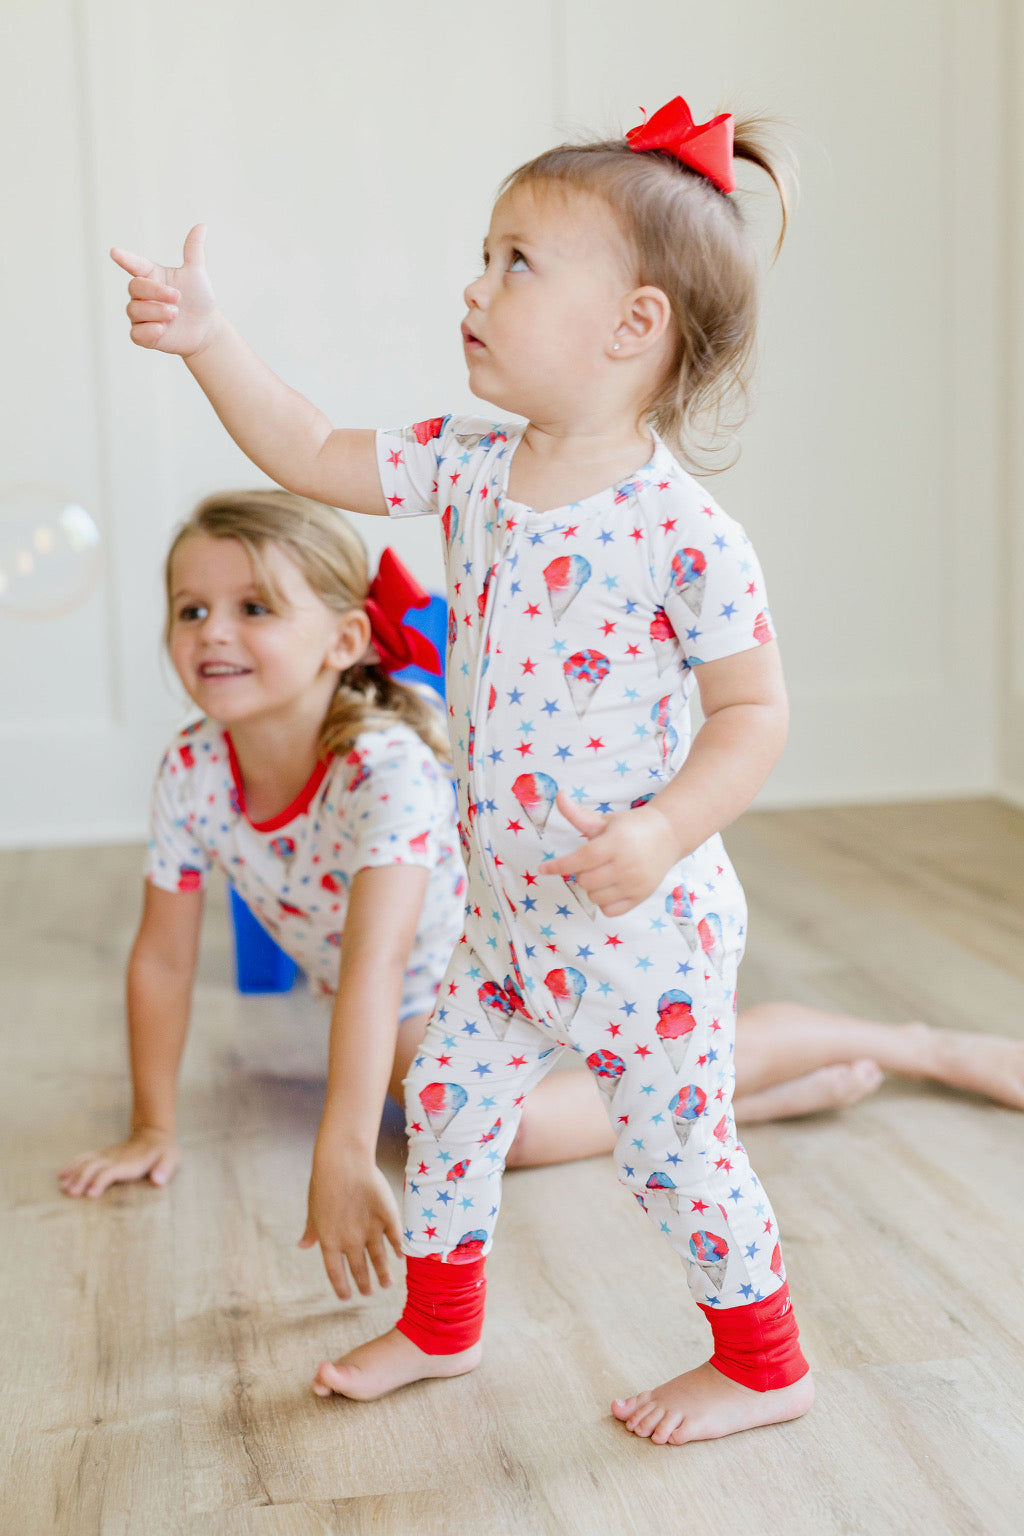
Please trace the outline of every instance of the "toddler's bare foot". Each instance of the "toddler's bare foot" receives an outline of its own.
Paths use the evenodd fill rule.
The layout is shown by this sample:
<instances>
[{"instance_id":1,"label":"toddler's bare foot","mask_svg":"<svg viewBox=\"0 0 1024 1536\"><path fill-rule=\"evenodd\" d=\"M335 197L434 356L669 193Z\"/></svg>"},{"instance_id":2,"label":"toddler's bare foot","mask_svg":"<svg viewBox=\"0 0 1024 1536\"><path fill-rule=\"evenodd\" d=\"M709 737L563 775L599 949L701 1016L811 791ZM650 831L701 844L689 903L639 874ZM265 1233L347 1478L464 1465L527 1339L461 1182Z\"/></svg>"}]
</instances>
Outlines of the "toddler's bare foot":
<instances>
[{"instance_id":1,"label":"toddler's bare foot","mask_svg":"<svg viewBox=\"0 0 1024 1536\"><path fill-rule=\"evenodd\" d=\"M803 1076L768 1087L758 1092L736 1097L734 1111L737 1121L746 1125L779 1119L800 1117L825 1110L845 1107L854 1104L877 1090L884 1079L884 1073L875 1061L863 1059L851 1063L821 1067Z\"/></svg>"},{"instance_id":2,"label":"toddler's bare foot","mask_svg":"<svg viewBox=\"0 0 1024 1536\"><path fill-rule=\"evenodd\" d=\"M633 1433L654 1443L679 1445L692 1441L717 1438L751 1428L794 1419L809 1411L815 1396L810 1373L786 1387L761 1393L735 1383L708 1362L656 1388L612 1403L612 1413Z\"/></svg>"},{"instance_id":3,"label":"toddler's bare foot","mask_svg":"<svg viewBox=\"0 0 1024 1536\"><path fill-rule=\"evenodd\" d=\"M321 1362L312 1385L315 1394L326 1397L334 1393L358 1400L368 1401L381 1397L400 1387L424 1378L451 1377L467 1373L479 1364L482 1354L482 1345L478 1343L459 1353L447 1355L426 1354L396 1328L358 1347L334 1362Z\"/></svg>"}]
</instances>

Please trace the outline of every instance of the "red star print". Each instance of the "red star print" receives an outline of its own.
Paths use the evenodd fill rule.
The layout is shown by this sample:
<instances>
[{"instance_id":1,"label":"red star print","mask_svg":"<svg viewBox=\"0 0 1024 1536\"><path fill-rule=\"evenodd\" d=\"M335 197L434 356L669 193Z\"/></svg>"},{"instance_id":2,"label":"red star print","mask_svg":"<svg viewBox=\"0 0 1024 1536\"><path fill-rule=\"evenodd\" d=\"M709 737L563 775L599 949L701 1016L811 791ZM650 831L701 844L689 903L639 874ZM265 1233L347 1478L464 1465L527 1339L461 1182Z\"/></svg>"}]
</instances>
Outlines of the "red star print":
<instances>
[{"instance_id":1,"label":"red star print","mask_svg":"<svg viewBox=\"0 0 1024 1536\"><path fill-rule=\"evenodd\" d=\"M508 531L513 531L518 525L514 519L510 518L506 525Z\"/></svg>"},{"instance_id":2,"label":"red star print","mask_svg":"<svg viewBox=\"0 0 1024 1536\"><path fill-rule=\"evenodd\" d=\"M428 1173L429 1169L428 1165L422 1162L421 1162L418 1168L418 1174L422 1175L426 1175Z\"/></svg>"},{"instance_id":3,"label":"red star print","mask_svg":"<svg viewBox=\"0 0 1024 1536\"><path fill-rule=\"evenodd\" d=\"M710 518L714 516L714 509L710 506L705 506L701 508L702 514L707 516Z\"/></svg>"},{"instance_id":4,"label":"red star print","mask_svg":"<svg viewBox=\"0 0 1024 1536\"><path fill-rule=\"evenodd\" d=\"M698 1065L702 1067L707 1064L708 1059L706 1055L703 1055L698 1058Z\"/></svg>"},{"instance_id":5,"label":"red star print","mask_svg":"<svg viewBox=\"0 0 1024 1536\"><path fill-rule=\"evenodd\" d=\"M659 525L666 533L674 531L676 527L676 519L667 519Z\"/></svg>"},{"instance_id":6,"label":"red star print","mask_svg":"<svg viewBox=\"0 0 1024 1536\"><path fill-rule=\"evenodd\" d=\"M456 484L461 477L461 472L457 472L450 475L450 481L453 486Z\"/></svg>"},{"instance_id":7,"label":"red star print","mask_svg":"<svg viewBox=\"0 0 1024 1536\"><path fill-rule=\"evenodd\" d=\"M453 981L454 982L449 983L448 996L454 996L457 990L457 983Z\"/></svg>"},{"instance_id":8,"label":"red star print","mask_svg":"<svg viewBox=\"0 0 1024 1536\"><path fill-rule=\"evenodd\" d=\"M537 877L533 875L528 871L524 871L524 878L528 886L531 886L536 883Z\"/></svg>"},{"instance_id":9,"label":"red star print","mask_svg":"<svg viewBox=\"0 0 1024 1536\"><path fill-rule=\"evenodd\" d=\"M467 612L464 616L464 622L468 627L472 627L473 621L471 615Z\"/></svg>"},{"instance_id":10,"label":"red star print","mask_svg":"<svg viewBox=\"0 0 1024 1536\"><path fill-rule=\"evenodd\" d=\"M514 1103L516 1106L520 1106L524 1101L526 1095L522 1095L515 1098Z\"/></svg>"},{"instance_id":11,"label":"red star print","mask_svg":"<svg viewBox=\"0 0 1024 1536\"><path fill-rule=\"evenodd\" d=\"M618 947L623 942L616 934L612 934L606 937L605 942L606 946Z\"/></svg>"},{"instance_id":12,"label":"red star print","mask_svg":"<svg viewBox=\"0 0 1024 1536\"><path fill-rule=\"evenodd\" d=\"M532 745L529 741L518 744L515 750L523 755L523 757L532 752Z\"/></svg>"},{"instance_id":13,"label":"red star print","mask_svg":"<svg viewBox=\"0 0 1024 1536\"><path fill-rule=\"evenodd\" d=\"M388 455L388 463L391 465L396 467L402 463L402 453L391 449Z\"/></svg>"},{"instance_id":14,"label":"red star print","mask_svg":"<svg viewBox=\"0 0 1024 1536\"><path fill-rule=\"evenodd\" d=\"M700 1200L693 1200L691 1197L691 1212L698 1212L702 1214L710 1208L708 1204Z\"/></svg>"},{"instance_id":15,"label":"red star print","mask_svg":"<svg viewBox=\"0 0 1024 1536\"><path fill-rule=\"evenodd\" d=\"M616 623L612 621L603 621L601 627L606 637L612 633L613 633L616 627Z\"/></svg>"},{"instance_id":16,"label":"red star print","mask_svg":"<svg viewBox=\"0 0 1024 1536\"><path fill-rule=\"evenodd\" d=\"M601 750L604 746L603 740L592 736L587 743L587 747L596 751Z\"/></svg>"},{"instance_id":17,"label":"red star print","mask_svg":"<svg viewBox=\"0 0 1024 1536\"><path fill-rule=\"evenodd\" d=\"M716 1032L720 1031L721 1027L720 1023L718 1019L713 1019L711 1025L712 1030Z\"/></svg>"},{"instance_id":18,"label":"red star print","mask_svg":"<svg viewBox=\"0 0 1024 1536\"><path fill-rule=\"evenodd\" d=\"M643 1046L637 1046L634 1053L643 1058L645 1058L651 1054L650 1048Z\"/></svg>"},{"instance_id":19,"label":"red star print","mask_svg":"<svg viewBox=\"0 0 1024 1536\"><path fill-rule=\"evenodd\" d=\"M517 1069L527 1064L527 1058L513 1056L507 1065L508 1065Z\"/></svg>"},{"instance_id":20,"label":"red star print","mask_svg":"<svg viewBox=\"0 0 1024 1536\"><path fill-rule=\"evenodd\" d=\"M771 1221L766 1219L764 1223L764 1233L770 1235L773 1231L773 1225Z\"/></svg>"},{"instance_id":21,"label":"red star print","mask_svg":"<svg viewBox=\"0 0 1024 1536\"><path fill-rule=\"evenodd\" d=\"M525 616L535 617L540 615L540 606L530 603L524 611Z\"/></svg>"},{"instance_id":22,"label":"red star print","mask_svg":"<svg viewBox=\"0 0 1024 1536\"><path fill-rule=\"evenodd\" d=\"M716 1160L715 1166L717 1170L726 1171L728 1172L732 1170L732 1165L730 1160L724 1157Z\"/></svg>"},{"instance_id":23,"label":"red star print","mask_svg":"<svg viewBox=\"0 0 1024 1536\"><path fill-rule=\"evenodd\" d=\"M442 1055L443 1056L438 1057L438 1064L441 1066L445 1066L449 1065L451 1061L451 1057Z\"/></svg>"},{"instance_id":24,"label":"red star print","mask_svg":"<svg viewBox=\"0 0 1024 1536\"><path fill-rule=\"evenodd\" d=\"M618 1123L622 1125L628 1125L629 1121L629 1115L623 1115L618 1117Z\"/></svg>"},{"instance_id":25,"label":"red star print","mask_svg":"<svg viewBox=\"0 0 1024 1536\"><path fill-rule=\"evenodd\" d=\"M524 830L523 826L517 821L509 820L507 830L510 830L517 834Z\"/></svg>"},{"instance_id":26,"label":"red star print","mask_svg":"<svg viewBox=\"0 0 1024 1536\"><path fill-rule=\"evenodd\" d=\"M669 487L669 482L667 481L657 482L657 489L660 491L666 491Z\"/></svg>"},{"instance_id":27,"label":"red star print","mask_svg":"<svg viewBox=\"0 0 1024 1536\"><path fill-rule=\"evenodd\" d=\"M400 506L404 504L404 498L396 495L387 497L389 504L392 508Z\"/></svg>"},{"instance_id":28,"label":"red star print","mask_svg":"<svg viewBox=\"0 0 1024 1536\"><path fill-rule=\"evenodd\" d=\"M747 595L754 595L758 589L755 582L751 581L746 588Z\"/></svg>"},{"instance_id":29,"label":"red star print","mask_svg":"<svg viewBox=\"0 0 1024 1536\"><path fill-rule=\"evenodd\" d=\"M410 1122L410 1129L416 1133L422 1133L422 1124L415 1122Z\"/></svg>"},{"instance_id":30,"label":"red star print","mask_svg":"<svg viewBox=\"0 0 1024 1536\"><path fill-rule=\"evenodd\" d=\"M480 493L481 498L486 499L488 495L488 489L486 485L483 485L480 489Z\"/></svg>"},{"instance_id":31,"label":"red star print","mask_svg":"<svg viewBox=\"0 0 1024 1536\"><path fill-rule=\"evenodd\" d=\"M578 525L572 525L563 530L562 529L563 538L567 539L576 536L578 529Z\"/></svg>"},{"instance_id":32,"label":"red star print","mask_svg":"<svg viewBox=\"0 0 1024 1536\"><path fill-rule=\"evenodd\" d=\"M611 1034L613 1038L621 1032L621 1026L611 1022L607 1027L607 1031Z\"/></svg>"},{"instance_id":33,"label":"red star print","mask_svg":"<svg viewBox=\"0 0 1024 1536\"><path fill-rule=\"evenodd\" d=\"M427 1226L425 1229L425 1236L429 1239L436 1238L437 1234L437 1227Z\"/></svg>"},{"instance_id":34,"label":"red star print","mask_svg":"<svg viewBox=\"0 0 1024 1536\"><path fill-rule=\"evenodd\" d=\"M635 527L630 533L629 537L638 542L642 540L643 536L643 532L639 527Z\"/></svg>"},{"instance_id":35,"label":"red star print","mask_svg":"<svg viewBox=\"0 0 1024 1536\"><path fill-rule=\"evenodd\" d=\"M626 656L637 656L641 655L639 646L635 644L631 644L627 649Z\"/></svg>"},{"instance_id":36,"label":"red star print","mask_svg":"<svg viewBox=\"0 0 1024 1536\"><path fill-rule=\"evenodd\" d=\"M535 671L536 663L529 658L520 664L524 674L531 674Z\"/></svg>"}]
</instances>

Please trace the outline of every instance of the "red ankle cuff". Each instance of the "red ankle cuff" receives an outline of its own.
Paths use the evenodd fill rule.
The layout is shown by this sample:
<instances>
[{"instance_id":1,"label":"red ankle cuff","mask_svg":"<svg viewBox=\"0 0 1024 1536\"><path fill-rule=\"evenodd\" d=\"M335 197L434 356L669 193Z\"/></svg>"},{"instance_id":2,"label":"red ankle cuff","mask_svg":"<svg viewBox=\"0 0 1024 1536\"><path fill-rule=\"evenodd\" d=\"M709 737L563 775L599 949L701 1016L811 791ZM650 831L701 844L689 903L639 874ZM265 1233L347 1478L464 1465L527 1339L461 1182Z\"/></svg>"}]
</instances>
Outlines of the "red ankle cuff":
<instances>
[{"instance_id":1,"label":"red ankle cuff","mask_svg":"<svg viewBox=\"0 0 1024 1536\"><path fill-rule=\"evenodd\" d=\"M484 1273L486 1260L482 1257L469 1263L444 1263L437 1254L424 1258L406 1256L407 1297L405 1307L396 1327L426 1354L456 1354L468 1348L480 1340L483 1324L486 1288Z\"/></svg>"},{"instance_id":2,"label":"red ankle cuff","mask_svg":"<svg viewBox=\"0 0 1024 1536\"><path fill-rule=\"evenodd\" d=\"M792 1308L787 1283L770 1296L750 1305L721 1310L701 1305L712 1328L715 1350L710 1363L725 1376L753 1390L763 1392L790 1385L806 1374L809 1367L799 1347L799 1334Z\"/></svg>"}]
</instances>

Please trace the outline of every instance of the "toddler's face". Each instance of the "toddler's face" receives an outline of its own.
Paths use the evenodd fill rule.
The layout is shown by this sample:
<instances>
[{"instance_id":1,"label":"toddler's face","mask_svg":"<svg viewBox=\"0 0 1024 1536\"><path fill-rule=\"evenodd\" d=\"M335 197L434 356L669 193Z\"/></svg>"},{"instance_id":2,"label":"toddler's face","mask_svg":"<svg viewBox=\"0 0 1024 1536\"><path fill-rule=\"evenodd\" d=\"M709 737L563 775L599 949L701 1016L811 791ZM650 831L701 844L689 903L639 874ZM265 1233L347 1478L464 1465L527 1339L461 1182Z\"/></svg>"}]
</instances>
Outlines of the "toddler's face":
<instances>
[{"instance_id":1,"label":"toddler's face","mask_svg":"<svg viewBox=\"0 0 1024 1536\"><path fill-rule=\"evenodd\" d=\"M236 539L197 534L188 536L175 552L171 573L171 611L168 642L172 662L190 698L207 715L224 725L285 712L301 705L308 691L318 687L336 656L340 618L313 592L300 570L277 545L266 545L261 556L284 602L272 608L256 582L248 553Z\"/></svg>"},{"instance_id":2,"label":"toddler's face","mask_svg":"<svg viewBox=\"0 0 1024 1536\"><path fill-rule=\"evenodd\" d=\"M622 298L633 286L625 243L607 205L595 195L539 183L513 189L496 203L484 247L484 272L464 290L468 311L462 330L471 390L479 397L535 421L558 423L598 398L608 376Z\"/></svg>"}]
</instances>

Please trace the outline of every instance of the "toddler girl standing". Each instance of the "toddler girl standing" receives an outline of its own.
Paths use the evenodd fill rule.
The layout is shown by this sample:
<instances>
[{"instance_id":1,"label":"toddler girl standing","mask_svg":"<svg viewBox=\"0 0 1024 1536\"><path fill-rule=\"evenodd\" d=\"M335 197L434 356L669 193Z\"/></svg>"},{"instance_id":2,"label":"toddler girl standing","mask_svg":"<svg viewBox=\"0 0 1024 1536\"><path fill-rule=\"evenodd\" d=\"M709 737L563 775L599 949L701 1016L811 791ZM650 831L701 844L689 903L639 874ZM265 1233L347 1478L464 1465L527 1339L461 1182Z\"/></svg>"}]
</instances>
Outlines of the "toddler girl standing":
<instances>
[{"instance_id":1,"label":"toddler girl standing","mask_svg":"<svg viewBox=\"0 0 1024 1536\"><path fill-rule=\"evenodd\" d=\"M744 938L744 899L717 835L753 798L783 746L786 700L760 569L743 533L688 476L654 428L677 439L741 377L754 337L757 262L731 191L733 154L756 162L781 186L767 151L727 116L697 127L679 98L621 141L557 148L514 172L498 199L462 331L472 390L490 403L528 418L525 428L441 417L400 432L339 431L256 359L216 309L203 264L201 228L189 235L183 266L171 273L127 252L134 341L183 355L235 440L267 473L299 492L368 513L442 513L449 581L448 709L460 792L460 831L469 874L466 926L406 1086L410 1146L403 1231L408 1297L398 1328L318 1372L317 1390L370 1398L419 1377L461 1374L480 1360L485 1261L499 1204L501 1171L524 1095L566 1047L581 1054L607 1095L620 1176L684 1259L693 1295L710 1320L716 1348L708 1363L612 1407L631 1430L660 1442L707 1438L803 1414L813 1397L792 1314L773 1213L737 1139L730 1109L735 978ZM696 682L706 721L691 745L686 702Z\"/></svg>"}]
</instances>

